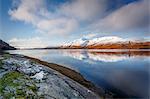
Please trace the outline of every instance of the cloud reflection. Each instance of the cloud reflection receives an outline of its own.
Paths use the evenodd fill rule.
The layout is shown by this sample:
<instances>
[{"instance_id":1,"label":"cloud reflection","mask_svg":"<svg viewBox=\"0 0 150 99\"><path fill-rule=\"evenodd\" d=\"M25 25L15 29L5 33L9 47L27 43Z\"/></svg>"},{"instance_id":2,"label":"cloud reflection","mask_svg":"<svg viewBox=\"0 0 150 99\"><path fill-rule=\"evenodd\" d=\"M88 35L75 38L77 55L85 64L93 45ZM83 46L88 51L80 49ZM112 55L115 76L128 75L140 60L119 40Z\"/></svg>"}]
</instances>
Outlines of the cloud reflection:
<instances>
[{"instance_id":1,"label":"cloud reflection","mask_svg":"<svg viewBox=\"0 0 150 99\"><path fill-rule=\"evenodd\" d=\"M136 51L132 51L120 52L107 52L99 51L101 52L97 51L99 52L95 51L78 51L72 50L68 50L66 51L62 51L63 55L66 56L72 57L72 58L84 61L94 61L98 62L96 61L107 62L116 62L129 59L131 58L140 57L144 57L149 56L149 52L147 51L141 51L143 52L139 51L141 52Z\"/></svg>"}]
</instances>

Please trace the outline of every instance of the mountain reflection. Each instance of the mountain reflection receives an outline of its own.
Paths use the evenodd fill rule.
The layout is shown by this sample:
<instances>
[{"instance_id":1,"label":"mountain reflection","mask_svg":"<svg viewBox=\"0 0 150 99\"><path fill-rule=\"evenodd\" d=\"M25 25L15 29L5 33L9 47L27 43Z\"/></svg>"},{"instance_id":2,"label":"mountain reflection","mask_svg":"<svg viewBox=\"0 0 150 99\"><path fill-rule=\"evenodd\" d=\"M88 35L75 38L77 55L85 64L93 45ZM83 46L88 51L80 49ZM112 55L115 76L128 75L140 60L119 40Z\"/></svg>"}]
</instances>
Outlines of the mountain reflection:
<instances>
[{"instance_id":1,"label":"mountain reflection","mask_svg":"<svg viewBox=\"0 0 150 99\"><path fill-rule=\"evenodd\" d=\"M124 60L137 57L145 57L150 56L150 55L149 51L118 51L118 52L116 51L112 52L114 51L107 52L109 51L105 52L107 51L80 51L76 50L78 51L72 50L68 50L64 51L64 49L62 52L64 56L68 56L79 60L85 61L89 60L90 61L94 61L109 62L115 62Z\"/></svg>"},{"instance_id":2,"label":"mountain reflection","mask_svg":"<svg viewBox=\"0 0 150 99\"><path fill-rule=\"evenodd\" d=\"M96 50L88 50L68 49L51 49L49 50L14 50L8 51L12 54L21 54L32 57L52 63L59 64L66 67L74 70L80 73L83 77L89 81L90 81L95 85L116 94L128 96L133 97L146 97L146 99L149 95L149 79L150 75L149 70L150 51L148 50Z\"/></svg>"}]
</instances>

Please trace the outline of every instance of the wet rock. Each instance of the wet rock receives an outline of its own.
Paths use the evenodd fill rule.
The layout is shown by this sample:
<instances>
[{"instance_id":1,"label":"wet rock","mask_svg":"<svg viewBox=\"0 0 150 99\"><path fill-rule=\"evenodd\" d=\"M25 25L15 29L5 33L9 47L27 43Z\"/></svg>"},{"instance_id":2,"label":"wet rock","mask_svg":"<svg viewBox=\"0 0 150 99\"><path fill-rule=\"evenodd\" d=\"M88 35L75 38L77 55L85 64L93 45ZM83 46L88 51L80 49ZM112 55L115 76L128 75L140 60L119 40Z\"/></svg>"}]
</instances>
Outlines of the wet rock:
<instances>
[{"instance_id":1,"label":"wet rock","mask_svg":"<svg viewBox=\"0 0 150 99\"><path fill-rule=\"evenodd\" d=\"M86 88L74 81L65 76L54 70L37 63L36 63L31 60L25 58L22 56L16 55L14 56L10 56L9 58L3 59L3 63L0 70L0 99L3 98L33 98L38 99L36 98L51 99L66 99L71 98L80 99L89 98L93 99L100 98L92 92L90 91ZM3 58L3 56L0 57Z\"/></svg>"},{"instance_id":2,"label":"wet rock","mask_svg":"<svg viewBox=\"0 0 150 99\"><path fill-rule=\"evenodd\" d=\"M34 78L38 80L42 80L44 76L44 72L43 71L39 71L41 72L37 73L33 76L30 78Z\"/></svg>"},{"instance_id":3,"label":"wet rock","mask_svg":"<svg viewBox=\"0 0 150 99\"><path fill-rule=\"evenodd\" d=\"M0 78L4 77L2 76L9 72L10 71L5 71L4 69L0 69Z\"/></svg>"}]
</instances>

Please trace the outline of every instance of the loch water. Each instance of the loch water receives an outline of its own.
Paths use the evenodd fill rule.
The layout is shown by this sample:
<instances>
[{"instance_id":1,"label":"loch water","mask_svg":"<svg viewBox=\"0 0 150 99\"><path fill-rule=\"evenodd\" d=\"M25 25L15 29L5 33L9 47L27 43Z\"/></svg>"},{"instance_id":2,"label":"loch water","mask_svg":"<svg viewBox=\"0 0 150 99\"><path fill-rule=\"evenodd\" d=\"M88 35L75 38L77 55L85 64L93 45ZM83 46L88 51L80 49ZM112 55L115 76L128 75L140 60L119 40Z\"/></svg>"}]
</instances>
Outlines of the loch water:
<instances>
[{"instance_id":1,"label":"loch water","mask_svg":"<svg viewBox=\"0 0 150 99\"><path fill-rule=\"evenodd\" d=\"M123 50L91 50L71 49L43 49L39 50L12 50L8 51L9 53L14 54L20 54L40 59L41 60L51 63L55 63L60 65L65 66L78 72L87 80L92 82L95 86L100 87L115 94L117 94L128 97L141 98L149 98L150 88L150 79L150 50L127 50L129 49Z\"/></svg>"}]
</instances>

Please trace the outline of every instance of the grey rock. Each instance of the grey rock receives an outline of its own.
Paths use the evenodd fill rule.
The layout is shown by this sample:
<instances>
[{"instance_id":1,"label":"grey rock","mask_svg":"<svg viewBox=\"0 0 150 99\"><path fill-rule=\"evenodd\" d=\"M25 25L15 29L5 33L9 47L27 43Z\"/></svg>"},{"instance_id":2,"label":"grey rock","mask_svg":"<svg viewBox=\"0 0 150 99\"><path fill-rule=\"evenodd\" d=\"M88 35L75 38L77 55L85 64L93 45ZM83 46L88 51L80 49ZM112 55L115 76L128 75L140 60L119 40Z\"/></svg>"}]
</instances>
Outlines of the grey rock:
<instances>
[{"instance_id":1,"label":"grey rock","mask_svg":"<svg viewBox=\"0 0 150 99\"><path fill-rule=\"evenodd\" d=\"M98 96L91 91L74 81L67 77L52 69L37 63L30 61L32 60L27 59L22 56L16 55L18 56L11 57L3 61L4 63L2 70L1 68L0 71L0 79L4 76L3 75L11 71L16 71L26 75L28 80L21 79L17 80L14 80L13 83L21 83L22 85L23 86L18 86L15 88L13 88L9 86L4 89L5 93L9 93L12 92L12 93L16 92L16 88L20 90L22 90L26 92L26 95L32 95L36 97L36 98L39 97L46 99L73 99L81 99L88 98L95 99L99 98ZM26 86L32 87L31 88L32 90L26 89L27 88ZM33 85L37 87L37 89L32 88ZM34 90L37 92L33 92L33 90ZM0 98L2 97L1 95Z\"/></svg>"}]
</instances>

